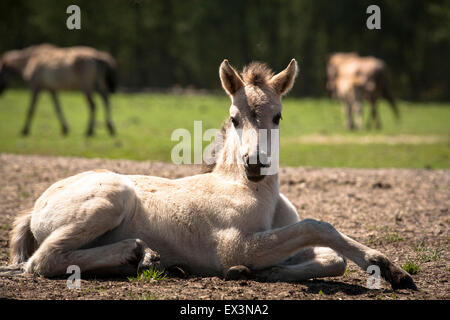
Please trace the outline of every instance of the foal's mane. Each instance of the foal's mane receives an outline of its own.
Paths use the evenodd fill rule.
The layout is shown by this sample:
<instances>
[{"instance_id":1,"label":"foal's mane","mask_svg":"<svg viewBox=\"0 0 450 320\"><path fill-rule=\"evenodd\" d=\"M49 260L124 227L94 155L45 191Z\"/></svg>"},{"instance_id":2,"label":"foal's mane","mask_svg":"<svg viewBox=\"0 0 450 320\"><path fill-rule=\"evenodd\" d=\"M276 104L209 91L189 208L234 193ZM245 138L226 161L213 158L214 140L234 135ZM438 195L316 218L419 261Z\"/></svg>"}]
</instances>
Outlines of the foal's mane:
<instances>
[{"instance_id":1,"label":"foal's mane","mask_svg":"<svg viewBox=\"0 0 450 320\"><path fill-rule=\"evenodd\" d=\"M245 84L249 84L257 86L268 86L270 80L274 75L271 69L264 63L259 62L255 61L244 67L241 74Z\"/></svg>"},{"instance_id":2,"label":"foal's mane","mask_svg":"<svg viewBox=\"0 0 450 320\"><path fill-rule=\"evenodd\" d=\"M223 147L225 143L226 135L226 133L228 129L231 125L231 121L230 119L226 119L222 124L221 128L218 132L217 134L212 145L212 150L211 155L214 160L214 162L209 164L207 163L203 160L202 166L201 169L201 173L209 173L213 171L216 165L216 160L217 154ZM221 138L218 139L217 135Z\"/></svg>"}]
</instances>

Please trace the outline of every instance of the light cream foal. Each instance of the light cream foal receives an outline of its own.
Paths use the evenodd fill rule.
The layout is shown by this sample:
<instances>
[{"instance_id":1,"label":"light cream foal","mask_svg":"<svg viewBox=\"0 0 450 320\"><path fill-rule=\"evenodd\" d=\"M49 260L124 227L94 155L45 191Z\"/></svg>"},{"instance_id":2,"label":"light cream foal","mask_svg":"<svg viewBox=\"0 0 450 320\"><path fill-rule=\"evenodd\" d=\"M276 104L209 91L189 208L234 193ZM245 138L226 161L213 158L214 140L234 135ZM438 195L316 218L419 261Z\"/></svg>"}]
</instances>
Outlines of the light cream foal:
<instances>
[{"instance_id":1,"label":"light cream foal","mask_svg":"<svg viewBox=\"0 0 450 320\"><path fill-rule=\"evenodd\" d=\"M395 288L415 288L412 278L404 271L392 263L382 254L359 243L338 231L329 223L308 219L299 221L296 209L280 192L278 173L264 174L273 165L275 150L278 144L276 139L262 148L260 129L266 129L268 133L279 129L282 109L281 98L292 88L297 71L297 63L293 59L286 69L275 76L264 64L253 63L243 69L242 78L225 59L220 67L220 78L224 89L231 98L230 117L224 127L223 147L216 153L216 162L211 172L173 180L153 176L123 175L103 170L84 172L55 183L37 200L33 209L15 220L11 238L11 266L2 269L3 274L21 272L42 275L48 277L64 275L69 265L78 265L82 273L107 274L135 274L137 270L157 265L166 268L178 266L195 275L209 276L213 275L226 276L245 265L259 279L290 281L342 275L346 267L346 257L365 270L372 265L379 266L382 276Z\"/></svg>"}]
</instances>

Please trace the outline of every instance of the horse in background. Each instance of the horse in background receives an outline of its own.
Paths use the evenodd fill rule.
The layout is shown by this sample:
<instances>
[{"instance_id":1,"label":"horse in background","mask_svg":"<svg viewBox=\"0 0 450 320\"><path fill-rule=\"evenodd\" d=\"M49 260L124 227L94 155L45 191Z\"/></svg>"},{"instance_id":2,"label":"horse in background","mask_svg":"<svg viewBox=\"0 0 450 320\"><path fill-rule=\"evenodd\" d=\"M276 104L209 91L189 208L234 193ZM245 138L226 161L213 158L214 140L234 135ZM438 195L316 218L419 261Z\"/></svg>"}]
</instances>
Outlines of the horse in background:
<instances>
[{"instance_id":1,"label":"horse in background","mask_svg":"<svg viewBox=\"0 0 450 320\"><path fill-rule=\"evenodd\" d=\"M61 124L63 135L67 135L69 130L56 93L59 90L81 90L87 98L90 114L86 135L91 137L94 133L95 119L95 105L92 94L97 91L102 97L105 108L106 122L110 135L115 135L115 128L111 118L111 113L108 95L115 91L117 83L116 70L116 62L112 56L107 53L88 47L81 46L62 48L49 44L34 45L21 50L12 50L4 53L0 61L0 93L5 89L12 74L19 74L28 84L31 90L31 100L27 114L25 124L21 132L25 136L29 134L31 122L35 111L38 96L41 91L46 90L50 92L58 118Z\"/></svg>"},{"instance_id":2,"label":"horse in background","mask_svg":"<svg viewBox=\"0 0 450 320\"><path fill-rule=\"evenodd\" d=\"M361 57L356 53L334 53L329 57L327 65L327 89L331 91L332 97L341 100L346 106L347 127L352 130L360 128L363 120L362 101L365 99L370 102L371 110L370 116L367 123L369 130L374 124L377 129L381 129L381 123L378 115L376 102L378 98L383 97L388 100L396 119L399 119L399 112L394 99L389 89L386 65L383 61L374 57ZM353 118L353 113L358 114L355 122Z\"/></svg>"}]
</instances>

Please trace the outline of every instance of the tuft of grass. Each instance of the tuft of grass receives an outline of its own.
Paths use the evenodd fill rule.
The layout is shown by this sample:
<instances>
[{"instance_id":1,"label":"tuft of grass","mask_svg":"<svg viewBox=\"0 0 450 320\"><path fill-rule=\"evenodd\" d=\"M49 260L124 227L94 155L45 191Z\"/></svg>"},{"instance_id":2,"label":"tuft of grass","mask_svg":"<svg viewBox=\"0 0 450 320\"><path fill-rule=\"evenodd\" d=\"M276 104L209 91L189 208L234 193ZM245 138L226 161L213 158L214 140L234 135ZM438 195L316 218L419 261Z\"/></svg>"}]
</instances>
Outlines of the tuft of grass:
<instances>
[{"instance_id":1,"label":"tuft of grass","mask_svg":"<svg viewBox=\"0 0 450 320\"><path fill-rule=\"evenodd\" d=\"M410 274L412 275L416 274L420 272L420 265L411 261L408 261L401 267Z\"/></svg>"},{"instance_id":2,"label":"tuft of grass","mask_svg":"<svg viewBox=\"0 0 450 320\"><path fill-rule=\"evenodd\" d=\"M23 191L20 193L21 197L26 198L30 197L30 193L25 191Z\"/></svg>"},{"instance_id":3,"label":"tuft of grass","mask_svg":"<svg viewBox=\"0 0 450 320\"><path fill-rule=\"evenodd\" d=\"M424 243L423 241L414 246L414 252L418 253L418 258L420 262L424 262L435 261L439 259L443 250L442 248L436 248L432 249L425 247Z\"/></svg>"},{"instance_id":4,"label":"tuft of grass","mask_svg":"<svg viewBox=\"0 0 450 320\"><path fill-rule=\"evenodd\" d=\"M343 275L345 278L345 276L349 276L351 274L356 272L355 270L351 270L348 268L347 267Z\"/></svg>"},{"instance_id":5,"label":"tuft of grass","mask_svg":"<svg viewBox=\"0 0 450 320\"><path fill-rule=\"evenodd\" d=\"M0 225L0 230L4 230L8 231L12 229L12 226L8 224L2 224L4 225Z\"/></svg>"},{"instance_id":6,"label":"tuft of grass","mask_svg":"<svg viewBox=\"0 0 450 320\"><path fill-rule=\"evenodd\" d=\"M129 282L146 282L159 281L163 280L167 278L167 273L163 270L159 270L154 267L150 267L152 268L147 269L136 275L136 277L128 277Z\"/></svg>"},{"instance_id":7,"label":"tuft of grass","mask_svg":"<svg viewBox=\"0 0 450 320\"><path fill-rule=\"evenodd\" d=\"M385 236L385 240L389 243L391 243L403 241L403 237L402 239L398 234L399 233L392 233L394 234L389 234Z\"/></svg>"}]
</instances>

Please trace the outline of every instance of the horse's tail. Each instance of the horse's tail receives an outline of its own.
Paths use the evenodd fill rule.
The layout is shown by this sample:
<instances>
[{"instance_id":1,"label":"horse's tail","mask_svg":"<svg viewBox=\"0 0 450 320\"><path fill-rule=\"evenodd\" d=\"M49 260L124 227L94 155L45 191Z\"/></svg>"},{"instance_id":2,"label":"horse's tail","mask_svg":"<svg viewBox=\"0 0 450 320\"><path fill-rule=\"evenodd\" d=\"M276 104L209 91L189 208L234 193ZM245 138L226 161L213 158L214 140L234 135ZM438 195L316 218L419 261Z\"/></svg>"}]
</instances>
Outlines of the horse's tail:
<instances>
[{"instance_id":1,"label":"horse's tail","mask_svg":"<svg viewBox=\"0 0 450 320\"><path fill-rule=\"evenodd\" d=\"M30 226L31 218L32 214L32 210L29 210L18 216L15 220L13 224L13 228L10 234L10 264L19 264L24 262L28 260L36 249L37 247L37 243L31 231Z\"/></svg>"},{"instance_id":2,"label":"horse's tail","mask_svg":"<svg viewBox=\"0 0 450 320\"><path fill-rule=\"evenodd\" d=\"M396 103L394 98L389 88L389 84L385 68L378 73L377 77L377 81L383 97L389 102L389 106L390 106L397 120L400 117L399 110Z\"/></svg>"},{"instance_id":3,"label":"horse's tail","mask_svg":"<svg viewBox=\"0 0 450 320\"><path fill-rule=\"evenodd\" d=\"M117 78L116 63L114 59L110 56L105 54L104 56L97 57L96 61L100 65L104 72L103 72L105 79L104 79L108 89L111 93L116 91L117 85Z\"/></svg>"}]
</instances>

